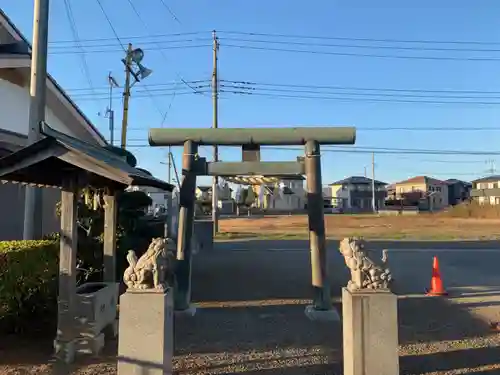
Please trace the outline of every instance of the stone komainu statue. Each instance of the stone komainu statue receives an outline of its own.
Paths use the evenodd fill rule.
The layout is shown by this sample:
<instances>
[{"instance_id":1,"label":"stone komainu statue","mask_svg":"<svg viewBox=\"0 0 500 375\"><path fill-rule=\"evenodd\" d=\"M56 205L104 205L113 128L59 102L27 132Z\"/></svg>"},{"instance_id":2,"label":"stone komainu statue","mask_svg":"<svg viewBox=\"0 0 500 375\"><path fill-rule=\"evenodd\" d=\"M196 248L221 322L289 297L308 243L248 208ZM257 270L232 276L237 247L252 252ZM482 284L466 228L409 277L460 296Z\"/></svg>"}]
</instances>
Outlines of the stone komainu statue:
<instances>
[{"instance_id":1,"label":"stone komainu statue","mask_svg":"<svg viewBox=\"0 0 500 375\"><path fill-rule=\"evenodd\" d=\"M123 279L128 288L135 289L165 289L168 285L168 281L172 278L173 266L175 258L176 243L171 239L162 237L153 239L146 252L138 259L134 251L129 249L127 256L129 267L125 270Z\"/></svg>"},{"instance_id":2,"label":"stone komainu statue","mask_svg":"<svg viewBox=\"0 0 500 375\"><path fill-rule=\"evenodd\" d=\"M347 266L351 272L351 279L346 287L350 290L371 289L390 289L392 278L391 272L388 267L387 250L383 250L383 255L381 261L373 256L373 252L365 247L365 240L355 237L349 238L344 238L340 243L339 249L345 260Z\"/></svg>"}]
</instances>

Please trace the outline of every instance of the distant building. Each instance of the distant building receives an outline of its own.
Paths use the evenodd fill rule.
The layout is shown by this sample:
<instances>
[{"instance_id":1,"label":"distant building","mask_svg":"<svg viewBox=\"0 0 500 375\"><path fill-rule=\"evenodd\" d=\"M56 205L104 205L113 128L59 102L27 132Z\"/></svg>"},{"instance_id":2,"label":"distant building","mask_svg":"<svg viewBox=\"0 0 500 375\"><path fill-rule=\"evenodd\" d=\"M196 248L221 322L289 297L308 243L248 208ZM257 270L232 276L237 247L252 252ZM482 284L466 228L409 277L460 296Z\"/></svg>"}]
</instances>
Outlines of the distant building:
<instances>
[{"instance_id":1,"label":"distant building","mask_svg":"<svg viewBox=\"0 0 500 375\"><path fill-rule=\"evenodd\" d=\"M464 202L470 198L470 194L472 187L472 183L456 179L449 179L444 181L448 186L448 205L455 205Z\"/></svg>"},{"instance_id":2,"label":"distant building","mask_svg":"<svg viewBox=\"0 0 500 375\"><path fill-rule=\"evenodd\" d=\"M171 193L161 189L155 187L141 186L129 186L125 191L140 191L144 193L150 197L152 201L152 204L146 210L148 214L153 214L165 212L167 205L167 199L169 194Z\"/></svg>"},{"instance_id":3,"label":"distant building","mask_svg":"<svg viewBox=\"0 0 500 375\"><path fill-rule=\"evenodd\" d=\"M489 204L496 205L500 204L500 175L493 175L477 179L472 182L472 189L470 193L471 198L481 204Z\"/></svg>"},{"instance_id":4,"label":"distant building","mask_svg":"<svg viewBox=\"0 0 500 375\"><path fill-rule=\"evenodd\" d=\"M212 186L199 186L196 188L195 195L197 200L202 201L210 201L211 203L212 197ZM231 200L231 195L232 189L230 189L228 185L226 185L222 188L219 187L218 192L218 200L221 201Z\"/></svg>"},{"instance_id":5,"label":"distant building","mask_svg":"<svg viewBox=\"0 0 500 375\"><path fill-rule=\"evenodd\" d=\"M427 176L417 176L394 184L395 190L395 199L400 200L409 204L417 206L421 209L433 211L441 209L448 206L448 185L446 182Z\"/></svg>"},{"instance_id":6,"label":"distant building","mask_svg":"<svg viewBox=\"0 0 500 375\"><path fill-rule=\"evenodd\" d=\"M360 176L354 176L341 180L337 181L329 185L331 193L332 208L345 211L353 211L357 212L362 211L369 211L373 210L372 203L372 179ZM375 202L377 210L384 208L386 195L385 187L387 183L375 180Z\"/></svg>"},{"instance_id":7,"label":"distant building","mask_svg":"<svg viewBox=\"0 0 500 375\"><path fill-rule=\"evenodd\" d=\"M300 175L292 176L239 176L227 178L229 182L246 186L251 186L256 196L256 200L253 206L266 210L290 211L303 210L306 206L306 196L304 186L304 176Z\"/></svg>"}]
</instances>

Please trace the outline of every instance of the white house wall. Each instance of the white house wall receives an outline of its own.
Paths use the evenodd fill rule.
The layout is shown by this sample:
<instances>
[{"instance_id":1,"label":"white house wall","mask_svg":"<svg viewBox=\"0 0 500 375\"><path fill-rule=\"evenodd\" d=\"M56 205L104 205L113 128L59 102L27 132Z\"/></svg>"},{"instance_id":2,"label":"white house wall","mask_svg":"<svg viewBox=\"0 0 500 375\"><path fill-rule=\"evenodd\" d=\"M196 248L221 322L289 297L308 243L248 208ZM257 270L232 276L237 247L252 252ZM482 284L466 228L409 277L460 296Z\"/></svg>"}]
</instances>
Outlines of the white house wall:
<instances>
[{"instance_id":1,"label":"white house wall","mask_svg":"<svg viewBox=\"0 0 500 375\"><path fill-rule=\"evenodd\" d=\"M21 134L28 135L29 123L28 125L29 117L30 99L28 87L21 87L0 78L0 128ZM48 124L53 128L59 131L72 136L76 136L66 125L57 118L51 109L47 107L45 119Z\"/></svg>"}]
</instances>

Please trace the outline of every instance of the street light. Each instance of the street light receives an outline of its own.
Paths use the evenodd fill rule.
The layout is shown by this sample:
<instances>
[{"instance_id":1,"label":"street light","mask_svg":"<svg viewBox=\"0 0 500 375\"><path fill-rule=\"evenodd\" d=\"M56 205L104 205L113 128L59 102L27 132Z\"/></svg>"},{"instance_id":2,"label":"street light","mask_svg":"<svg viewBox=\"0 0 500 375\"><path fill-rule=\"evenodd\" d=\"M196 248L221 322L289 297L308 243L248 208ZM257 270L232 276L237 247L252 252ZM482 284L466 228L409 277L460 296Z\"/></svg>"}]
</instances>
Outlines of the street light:
<instances>
[{"instance_id":1,"label":"street light","mask_svg":"<svg viewBox=\"0 0 500 375\"><path fill-rule=\"evenodd\" d=\"M123 109L122 127L121 142L121 146L124 150L126 147L126 143L128 120L128 110L130 94L130 90L133 85L152 74L152 70L147 68L143 65L141 63L144 57L144 52L141 48L132 49L132 44L129 43L125 59L120 59L125 66L126 79L125 81ZM130 78L131 74L134 78L134 82L130 84Z\"/></svg>"}]
</instances>

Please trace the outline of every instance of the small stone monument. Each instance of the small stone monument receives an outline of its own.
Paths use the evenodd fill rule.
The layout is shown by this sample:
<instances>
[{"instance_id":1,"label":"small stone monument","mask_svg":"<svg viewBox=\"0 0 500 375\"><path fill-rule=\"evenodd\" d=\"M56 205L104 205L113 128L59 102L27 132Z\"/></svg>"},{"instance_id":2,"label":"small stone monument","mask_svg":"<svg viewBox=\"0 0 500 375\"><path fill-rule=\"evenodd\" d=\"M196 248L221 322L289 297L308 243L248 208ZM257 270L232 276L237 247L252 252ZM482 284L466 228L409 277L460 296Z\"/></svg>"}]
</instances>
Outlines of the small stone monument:
<instances>
[{"instance_id":1,"label":"small stone monument","mask_svg":"<svg viewBox=\"0 0 500 375\"><path fill-rule=\"evenodd\" d=\"M127 256L129 266L124 273L124 281L128 288L120 299L118 362L118 375L172 375L173 341L174 334L173 319L173 302L172 293L169 283L176 246L173 240L166 238L155 238L143 256L138 259L134 251L130 250Z\"/></svg>"},{"instance_id":2,"label":"small stone monument","mask_svg":"<svg viewBox=\"0 0 500 375\"><path fill-rule=\"evenodd\" d=\"M344 375L399 375L398 336L397 297L390 290L392 278L388 265L387 251L383 250L383 255L381 261L374 256L373 252L365 247L365 241L360 238L344 238L340 243L340 250L351 273L351 279L346 287L342 289L343 324Z\"/></svg>"}]
</instances>

